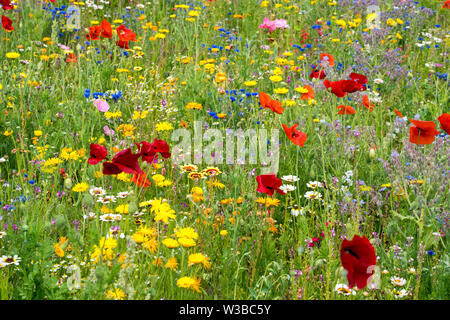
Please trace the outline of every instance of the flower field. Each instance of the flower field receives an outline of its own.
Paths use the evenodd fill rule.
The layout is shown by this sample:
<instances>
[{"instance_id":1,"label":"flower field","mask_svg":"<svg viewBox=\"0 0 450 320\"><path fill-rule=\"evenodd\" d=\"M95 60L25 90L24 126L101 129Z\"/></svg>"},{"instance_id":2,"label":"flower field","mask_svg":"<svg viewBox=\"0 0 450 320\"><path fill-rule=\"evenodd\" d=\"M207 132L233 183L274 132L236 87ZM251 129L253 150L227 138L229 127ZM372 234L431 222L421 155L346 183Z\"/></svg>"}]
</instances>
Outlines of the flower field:
<instances>
[{"instance_id":1,"label":"flower field","mask_svg":"<svg viewBox=\"0 0 450 320\"><path fill-rule=\"evenodd\" d=\"M450 1L374 0L154 0L150 1L104 0L0 0L0 187L0 299L5 300L349 300L446 300L450 298L449 184L450 148L449 31Z\"/></svg>"}]
</instances>

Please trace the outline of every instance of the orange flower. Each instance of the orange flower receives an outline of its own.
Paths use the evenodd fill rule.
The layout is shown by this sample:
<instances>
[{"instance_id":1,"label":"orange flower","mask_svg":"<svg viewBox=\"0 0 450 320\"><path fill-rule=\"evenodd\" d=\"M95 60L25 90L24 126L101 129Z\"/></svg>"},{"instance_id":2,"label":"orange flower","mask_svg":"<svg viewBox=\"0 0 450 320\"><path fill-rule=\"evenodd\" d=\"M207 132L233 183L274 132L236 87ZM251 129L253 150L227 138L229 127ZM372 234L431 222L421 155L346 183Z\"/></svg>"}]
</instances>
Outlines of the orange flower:
<instances>
[{"instance_id":1,"label":"orange flower","mask_svg":"<svg viewBox=\"0 0 450 320\"><path fill-rule=\"evenodd\" d=\"M331 55L326 53L322 53L320 56L320 60L323 61L328 60L329 66L334 66L334 57ZM321 64L320 64L321 66L323 65Z\"/></svg>"},{"instance_id":2,"label":"orange flower","mask_svg":"<svg viewBox=\"0 0 450 320\"><path fill-rule=\"evenodd\" d=\"M308 92L303 94L302 95L301 100L315 99L313 98L315 98L315 94L313 88L308 85L305 85L304 88L308 90Z\"/></svg>"},{"instance_id":3,"label":"orange flower","mask_svg":"<svg viewBox=\"0 0 450 320\"><path fill-rule=\"evenodd\" d=\"M135 173L132 178L131 181L140 187L146 187L150 186L151 182L150 181L146 179L147 175L145 172L141 174L137 174Z\"/></svg>"},{"instance_id":4,"label":"orange flower","mask_svg":"<svg viewBox=\"0 0 450 320\"><path fill-rule=\"evenodd\" d=\"M402 118L405 117L401 114L403 113L401 113L396 109L394 109L394 111L398 117Z\"/></svg>"},{"instance_id":5,"label":"orange flower","mask_svg":"<svg viewBox=\"0 0 450 320\"><path fill-rule=\"evenodd\" d=\"M336 109L340 109L340 112L339 110L338 115L351 114L355 114L355 109L350 106L339 105Z\"/></svg>"},{"instance_id":6,"label":"orange flower","mask_svg":"<svg viewBox=\"0 0 450 320\"><path fill-rule=\"evenodd\" d=\"M284 111L284 109L279 101L273 100L270 97L270 96L263 92L259 92L259 101L262 107L270 109L275 113L282 114Z\"/></svg>"},{"instance_id":7,"label":"orange flower","mask_svg":"<svg viewBox=\"0 0 450 320\"><path fill-rule=\"evenodd\" d=\"M281 124L284 130L286 135L293 143L302 147L303 147L307 139L307 134L303 132L296 130L297 125L299 124L296 124L289 128L285 124Z\"/></svg>"},{"instance_id":8,"label":"orange flower","mask_svg":"<svg viewBox=\"0 0 450 320\"><path fill-rule=\"evenodd\" d=\"M439 134L439 131L436 130L436 124L432 121L422 121L410 119L414 126L410 127L410 134L409 141L414 144L421 145L431 144L435 140L435 136Z\"/></svg>"},{"instance_id":9,"label":"orange flower","mask_svg":"<svg viewBox=\"0 0 450 320\"><path fill-rule=\"evenodd\" d=\"M373 107L376 107L372 104L371 104L367 95L364 95L363 97L363 101L360 106L361 108L361 106L365 106L370 112L373 111Z\"/></svg>"}]
</instances>

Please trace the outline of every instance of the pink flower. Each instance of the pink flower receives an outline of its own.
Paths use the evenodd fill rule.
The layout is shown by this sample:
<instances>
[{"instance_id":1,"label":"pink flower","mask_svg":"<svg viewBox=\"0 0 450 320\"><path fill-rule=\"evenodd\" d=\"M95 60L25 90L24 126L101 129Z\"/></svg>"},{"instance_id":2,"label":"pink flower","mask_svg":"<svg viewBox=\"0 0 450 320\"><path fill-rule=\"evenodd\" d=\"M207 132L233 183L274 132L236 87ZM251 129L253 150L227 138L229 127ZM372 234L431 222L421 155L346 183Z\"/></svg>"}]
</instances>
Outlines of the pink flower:
<instances>
[{"instance_id":1,"label":"pink flower","mask_svg":"<svg viewBox=\"0 0 450 320\"><path fill-rule=\"evenodd\" d=\"M98 109L98 110L102 112L106 112L108 111L110 107L108 103L107 102L100 99L96 99L95 101L94 99L94 104Z\"/></svg>"},{"instance_id":2,"label":"pink flower","mask_svg":"<svg viewBox=\"0 0 450 320\"><path fill-rule=\"evenodd\" d=\"M277 19L272 21L266 17L261 25L259 25L259 28L263 29L266 28L270 30L270 32L272 32L277 29L282 29L289 28L288 24L287 26L287 21L283 19Z\"/></svg>"},{"instance_id":3,"label":"pink flower","mask_svg":"<svg viewBox=\"0 0 450 320\"><path fill-rule=\"evenodd\" d=\"M108 126L104 126L104 128L103 128L106 135L109 136L113 136L115 134L114 130L110 129Z\"/></svg>"}]
</instances>

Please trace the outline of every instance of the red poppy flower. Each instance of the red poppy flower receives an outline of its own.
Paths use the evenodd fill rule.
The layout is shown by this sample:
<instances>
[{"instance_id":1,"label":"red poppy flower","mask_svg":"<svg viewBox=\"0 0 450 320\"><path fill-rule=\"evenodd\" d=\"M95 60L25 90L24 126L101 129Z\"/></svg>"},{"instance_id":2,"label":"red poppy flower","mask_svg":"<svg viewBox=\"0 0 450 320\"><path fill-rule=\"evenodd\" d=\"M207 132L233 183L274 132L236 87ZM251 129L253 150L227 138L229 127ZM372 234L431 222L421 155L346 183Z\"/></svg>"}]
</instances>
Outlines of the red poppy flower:
<instances>
[{"instance_id":1,"label":"red poppy flower","mask_svg":"<svg viewBox=\"0 0 450 320\"><path fill-rule=\"evenodd\" d=\"M162 140L159 140L155 138L153 143L152 144L152 148L154 152L160 153L163 158L169 158L171 155L169 147L166 141Z\"/></svg>"},{"instance_id":2,"label":"red poppy flower","mask_svg":"<svg viewBox=\"0 0 450 320\"><path fill-rule=\"evenodd\" d=\"M139 152L142 158L142 161L150 163L152 163L157 153L160 153L163 158L169 158L171 155L169 147L166 141L162 140L159 140L155 138L153 143L151 143L144 141L139 144L137 144L139 149L140 149Z\"/></svg>"},{"instance_id":3,"label":"red poppy flower","mask_svg":"<svg viewBox=\"0 0 450 320\"><path fill-rule=\"evenodd\" d=\"M111 25L108 21L104 19L101 23L100 25L101 29L101 36L104 38L112 38L112 30Z\"/></svg>"},{"instance_id":4,"label":"red poppy flower","mask_svg":"<svg viewBox=\"0 0 450 320\"><path fill-rule=\"evenodd\" d=\"M73 53L69 53L67 58L66 61L67 62L69 63L70 62L76 63L77 61L77 56Z\"/></svg>"},{"instance_id":5,"label":"red poppy flower","mask_svg":"<svg viewBox=\"0 0 450 320\"><path fill-rule=\"evenodd\" d=\"M319 78L321 80L325 79L326 76L323 70L322 69L319 73L319 71L315 69L315 70L312 71L310 75L309 75L311 79L314 78Z\"/></svg>"},{"instance_id":6,"label":"red poppy flower","mask_svg":"<svg viewBox=\"0 0 450 320\"><path fill-rule=\"evenodd\" d=\"M105 159L107 155L107 151L106 147L96 144L92 143L90 145L90 158L88 159L88 163L92 165L96 165L97 164Z\"/></svg>"},{"instance_id":7,"label":"red poppy flower","mask_svg":"<svg viewBox=\"0 0 450 320\"><path fill-rule=\"evenodd\" d=\"M136 41L136 35L131 29L127 29L124 25L120 25L120 26L116 28L117 33L119 37L119 41L116 42L117 45L122 48L129 49L129 41Z\"/></svg>"},{"instance_id":8,"label":"red poppy flower","mask_svg":"<svg viewBox=\"0 0 450 320\"><path fill-rule=\"evenodd\" d=\"M444 9L448 8L446 9L450 9L450 0L446 0L444 3L442 8Z\"/></svg>"},{"instance_id":9,"label":"red poppy flower","mask_svg":"<svg viewBox=\"0 0 450 320\"><path fill-rule=\"evenodd\" d=\"M91 26L93 27L89 27L89 34L86 35L86 38L89 40L97 40L101 39L99 37L102 31L102 27L100 26Z\"/></svg>"},{"instance_id":10,"label":"red poppy flower","mask_svg":"<svg viewBox=\"0 0 450 320\"><path fill-rule=\"evenodd\" d=\"M394 111L398 117L403 118L404 117L403 114L396 109L394 109Z\"/></svg>"},{"instance_id":11,"label":"red poppy flower","mask_svg":"<svg viewBox=\"0 0 450 320\"><path fill-rule=\"evenodd\" d=\"M13 6L11 4L11 0L0 0L0 4L4 10L12 10L13 8Z\"/></svg>"},{"instance_id":12,"label":"red poppy flower","mask_svg":"<svg viewBox=\"0 0 450 320\"><path fill-rule=\"evenodd\" d=\"M365 87L364 85L368 83L367 77L361 74L355 73L352 72L349 76L351 79L359 84L364 87L363 91L367 89Z\"/></svg>"},{"instance_id":13,"label":"red poppy flower","mask_svg":"<svg viewBox=\"0 0 450 320\"><path fill-rule=\"evenodd\" d=\"M416 144L421 145L431 144L435 140L435 136L439 134L439 131L436 130L436 124L432 121L422 121L410 119L414 126L410 127L410 132L409 141Z\"/></svg>"},{"instance_id":14,"label":"red poppy flower","mask_svg":"<svg viewBox=\"0 0 450 320\"><path fill-rule=\"evenodd\" d=\"M153 162L156 155L156 153L152 148L152 144L148 142L144 141L139 144L137 144L138 148L140 149L139 152L142 158L142 161L149 163L151 163Z\"/></svg>"},{"instance_id":15,"label":"red poppy flower","mask_svg":"<svg viewBox=\"0 0 450 320\"><path fill-rule=\"evenodd\" d=\"M338 115L353 114L355 114L355 109L350 106L340 105L335 109L340 109L340 112L339 110Z\"/></svg>"},{"instance_id":16,"label":"red poppy flower","mask_svg":"<svg viewBox=\"0 0 450 320\"><path fill-rule=\"evenodd\" d=\"M376 264L376 254L374 249L370 242L366 237L362 237L355 235L351 241L344 239L341 246L340 253L340 257L343 268L347 270L347 279L349 284L349 288L353 288L356 285L358 289L362 289L367 286L368 278L372 276L374 272L374 267Z\"/></svg>"},{"instance_id":17,"label":"red poppy flower","mask_svg":"<svg viewBox=\"0 0 450 320\"><path fill-rule=\"evenodd\" d=\"M343 97L348 93L344 91L342 87L342 82L340 81L329 81L327 78L323 83L327 89L331 88L331 93L335 94L338 97Z\"/></svg>"},{"instance_id":18,"label":"red poppy flower","mask_svg":"<svg viewBox=\"0 0 450 320\"><path fill-rule=\"evenodd\" d=\"M441 125L441 128L448 134L450 134L450 114L444 113L442 115L438 117L438 120Z\"/></svg>"},{"instance_id":19,"label":"red poppy flower","mask_svg":"<svg viewBox=\"0 0 450 320\"><path fill-rule=\"evenodd\" d=\"M3 29L8 30L6 31L10 31L14 30L14 27L12 25L12 20L7 17L2 15L2 25Z\"/></svg>"},{"instance_id":20,"label":"red poppy flower","mask_svg":"<svg viewBox=\"0 0 450 320\"><path fill-rule=\"evenodd\" d=\"M143 172L139 166L138 160L141 154L133 154L130 148L123 150L119 152L113 157L112 162L103 162L103 174L108 175L112 174L116 174L122 172L133 174L135 173L142 174Z\"/></svg>"},{"instance_id":21,"label":"red poppy flower","mask_svg":"<svg viewBox=\"0 0 450 320\"><path fill-rule=\"evenodd\" d=\"M300 146L303 147L307 139L307 134L303 132L296 130L297 125L299 124L296 124L289 128L285 124L281 124L288 138L289 139L295 144Z\"/></svg>"},{"instance_id":22,"label":"red poppy flower","mask_svg":"<svg viewBox=\"0 0 450 320\"><path fill-rule=\"evenodd\" d=\"M315 99L313 98L315 98L315 94L313 88L311 86L307 85L305 85L304 88L308 90L308 92L303 94L302 93L301 100Z\"/></svg>"},{"instance_id":23,"label":"red poppy flower","mask_svg":"<svg viewBox=\"0 0 450 320\"><path fill-rule=\"evenodd\" d=\"M147 178L146 180L147 175L145 172L141 174L137 174L135 173L132 178L131 181L140 187L145 187L145 188L151 185L151 183Z\"/></svg>"},{"instance_id":24,"label":"red poppy flower","mask_svg":"<svg viewBox=\"0 0 450 320\"><path fill-rule=\"evenodd\" d=\"M360 106L361 108L361 106L365 106L370 112L373 111L373 107L376 107L372 104L371 104L367 95L364 95L363 97L363 101Z\"/></svg>"},{"instance_id":25,"label":"red poppy flower","mask_svg":"<svg viewBox=\"0 0 450 320\"><path fill-rule=\"evenodd\" d=\"M284 112L284 108L282 107L280 102L271 99L270 96L263 92L259 92L259 103L265 108L271 109L272 111L276 113L281 114Z\"/></svg>"},{"instance_id":26,"label":"red poppy flower","mask_svg":"<svg viewBox=\"0 0 450 320\"><path fill-rule=\"evenodd\" d=\"M267 174L265 175L260 175L256 177L256 181L258 182L258 186L257 191L262 193L266 193L267 195L272 196L275 191L276 191L281 194L286 194L279 188L282 184L282 181L273 174Z\"/></svg>"}]
</instances>

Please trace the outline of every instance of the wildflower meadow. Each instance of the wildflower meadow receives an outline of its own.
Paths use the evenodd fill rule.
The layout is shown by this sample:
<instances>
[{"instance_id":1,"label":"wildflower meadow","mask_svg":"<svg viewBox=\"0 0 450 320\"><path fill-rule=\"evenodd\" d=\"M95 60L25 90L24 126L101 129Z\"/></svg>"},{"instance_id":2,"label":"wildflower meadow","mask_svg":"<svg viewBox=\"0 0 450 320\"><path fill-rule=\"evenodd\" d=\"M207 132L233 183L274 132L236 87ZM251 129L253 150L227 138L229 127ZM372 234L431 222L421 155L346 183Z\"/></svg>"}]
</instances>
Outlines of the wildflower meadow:
<instances>
[{"instance_id":1,"label":"wildflower meadow","mask_svg":"<svg viewBox=\"0 0 450 320\"><path fill-rule=\"evenodd\" d=\"M0 257L0 300L450 300L449 180L450 152L449 27L450 1L422 0L135 0L0 0Z\"/></svg>"}]
</instances>

